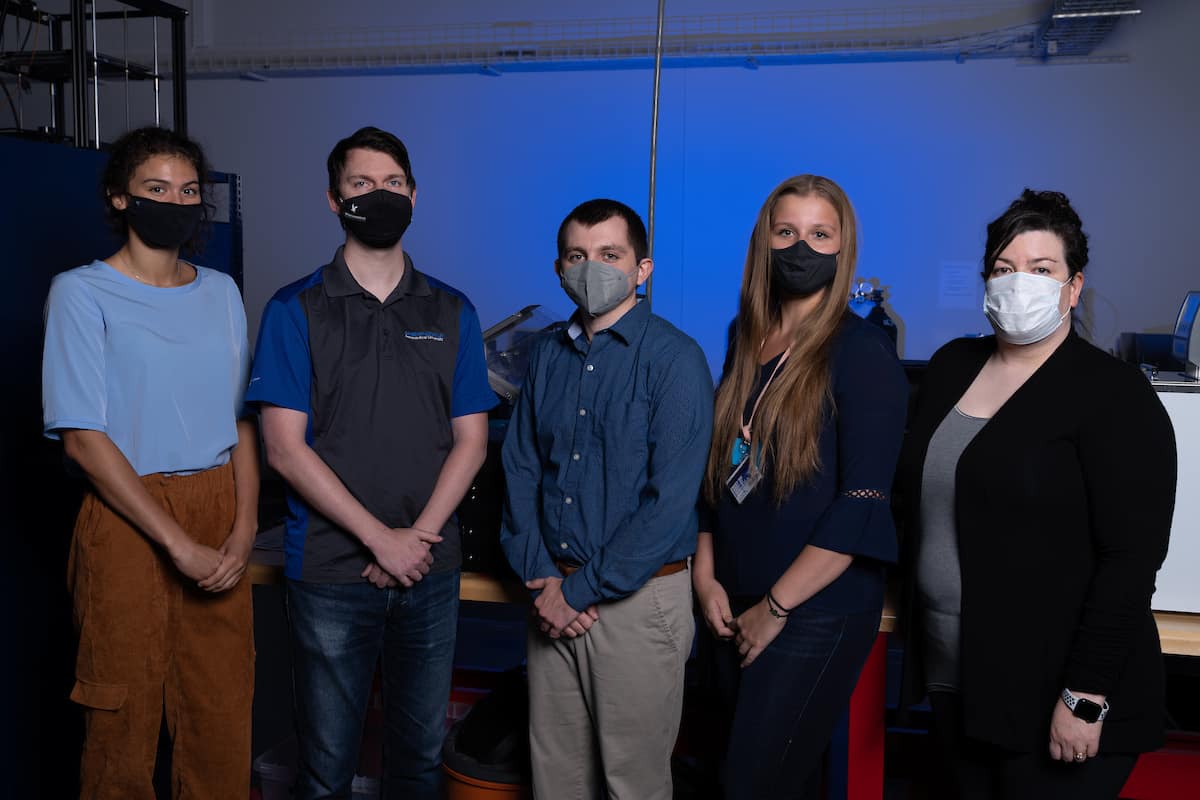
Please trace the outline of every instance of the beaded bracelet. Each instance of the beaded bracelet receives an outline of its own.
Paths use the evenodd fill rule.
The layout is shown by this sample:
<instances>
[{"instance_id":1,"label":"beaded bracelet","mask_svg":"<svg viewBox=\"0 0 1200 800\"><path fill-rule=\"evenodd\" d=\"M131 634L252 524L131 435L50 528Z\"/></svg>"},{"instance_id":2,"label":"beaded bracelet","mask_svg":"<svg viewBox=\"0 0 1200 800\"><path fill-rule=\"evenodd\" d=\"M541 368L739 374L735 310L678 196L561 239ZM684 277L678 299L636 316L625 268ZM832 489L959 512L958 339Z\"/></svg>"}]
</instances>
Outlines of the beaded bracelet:
<instances>
[{"instance_id":1,"label":"beaded bracelet","mask_svg":"<svg viewBox=\"0 0 1200 800\"><path fill-rule=\"evenodd\" d=\"M771 615L778 619L784 619L790 614L793 609L787 609L781 605L769 590L767 594L768 610Z\"/></svg>"}]
</instances>

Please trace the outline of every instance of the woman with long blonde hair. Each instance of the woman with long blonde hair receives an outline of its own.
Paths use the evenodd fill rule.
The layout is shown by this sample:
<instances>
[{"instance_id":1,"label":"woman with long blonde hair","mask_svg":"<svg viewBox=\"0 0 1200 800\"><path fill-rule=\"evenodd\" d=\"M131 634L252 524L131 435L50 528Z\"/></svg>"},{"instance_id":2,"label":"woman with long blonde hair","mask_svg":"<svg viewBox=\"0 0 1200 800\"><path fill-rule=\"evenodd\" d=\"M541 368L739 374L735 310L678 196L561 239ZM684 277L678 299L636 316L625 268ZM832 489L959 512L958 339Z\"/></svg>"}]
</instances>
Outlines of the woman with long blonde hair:
<instances>
[{"instance_id":1,"label":"woman with long blonde hair","mask_svg":"<svg viewBox=\"0 0 1200 800\"><path fill-rule=\"evenodd\" d=\"M716 672L732 718L724 781L726 798L804 798L817 777L820 757L845 706L877 632L883 601L886 565L896 560L897 548L889 496L907 409L908 385L887 333L849 313L847 302L856 267L857 232L854 211L842 188L827 178L804 174L783 182L765 199L750 237L731 349L716 397L713 439L703 487L704 509L693 570L694 587L706 624L716 640Z\"/></svg>"}]
</instances>

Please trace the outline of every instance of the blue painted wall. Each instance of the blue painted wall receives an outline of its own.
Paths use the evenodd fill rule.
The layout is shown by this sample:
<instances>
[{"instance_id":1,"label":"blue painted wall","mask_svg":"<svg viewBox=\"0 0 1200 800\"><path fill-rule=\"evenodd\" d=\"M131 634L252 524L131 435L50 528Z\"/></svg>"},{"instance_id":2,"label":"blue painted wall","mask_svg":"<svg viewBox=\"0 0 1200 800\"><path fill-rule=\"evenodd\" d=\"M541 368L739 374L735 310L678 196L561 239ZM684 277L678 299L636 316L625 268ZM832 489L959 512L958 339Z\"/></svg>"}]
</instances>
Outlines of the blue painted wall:
<instances>
[{"instance_id":1,"label":"blue painted wall","mask_svg":"<svg viewBox=\"0 0 1200 800\"><path fill-rule=\"evenodd\" d=\"M725 326L733 313L748 232L762 199L783 177L802 172L822 172L845 186L860 215L862 277L876 277L889 289L891 307L903 326L904 356L923 359L950 337L988 329L979 311L943 308L937 293L942 264L978 264L985 227L1026 186L1061 189L1073 199L1093 239L1082 317L1099 345L1110 347L1120 331L1168 329L1185 291L1198 281L1190 239L1200 167L1193 148L1200 125L1200 56L1191 34L1200 27L1200 4L1163 0L1117 30L1102 52L1129 55L1128 63L1023 67L1011 61L880 63L669 69L663 74L654 307L702 342L715 372L723 355ZM396 131L410 146L419 187L415 218L405 243L420 267L465 290L475 301L485 326L534 301L569 311L551 269L556 226L574 203L607 194L646 211L651 72L640 69L469 75L377 76L194 82L191 88L191 131L207 145L218 168L242 173L245 182L246 296L252 326L273 289L323 264L339 241L339 227L324 203L324 159L333 143L362 124L375 124Z\"/></svg>"}]
</instances>

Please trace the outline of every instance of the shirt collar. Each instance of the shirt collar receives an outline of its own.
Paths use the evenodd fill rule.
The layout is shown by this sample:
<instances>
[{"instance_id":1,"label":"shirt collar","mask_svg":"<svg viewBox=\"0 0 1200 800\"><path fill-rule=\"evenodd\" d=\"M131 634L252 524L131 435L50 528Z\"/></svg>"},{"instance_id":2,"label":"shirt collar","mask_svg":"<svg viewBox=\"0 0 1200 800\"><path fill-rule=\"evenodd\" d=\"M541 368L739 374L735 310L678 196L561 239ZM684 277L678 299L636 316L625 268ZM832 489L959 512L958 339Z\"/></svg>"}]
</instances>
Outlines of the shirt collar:
<instances>
[{"instance_id":1,"label":"shirt collar","mask_svg":"<svg viewBox=\"0 0 1200 800\"><path fill-rule=\"evenodd\" d=\"M339 246L332 260L326 267L323 281L326 294L331 297L342 297L356 295L373 297L360 286L351 273L344 257L344 246ZM386 305L406 295L427 296L431 294L431 289L424 275L417 271L409 254L404 252L405 269L400 281L385 301Z\"/></svg>"},{"instance_id":2,"label":"shirt collar","mask_svg":"<svg viewBox=\"0 0 1200 800\"><path fill-rule=\"evenodd\" d=\"M610 327L595 333L610 333L616 339L627 345L636 340L644 330L649 320L650 311L648 303L642 298ZM580 318L581 312L577 310L572 316L568 326L564 331L569 340L578 343L579 337L586 337Z\"/></svg>"}]
</instances>

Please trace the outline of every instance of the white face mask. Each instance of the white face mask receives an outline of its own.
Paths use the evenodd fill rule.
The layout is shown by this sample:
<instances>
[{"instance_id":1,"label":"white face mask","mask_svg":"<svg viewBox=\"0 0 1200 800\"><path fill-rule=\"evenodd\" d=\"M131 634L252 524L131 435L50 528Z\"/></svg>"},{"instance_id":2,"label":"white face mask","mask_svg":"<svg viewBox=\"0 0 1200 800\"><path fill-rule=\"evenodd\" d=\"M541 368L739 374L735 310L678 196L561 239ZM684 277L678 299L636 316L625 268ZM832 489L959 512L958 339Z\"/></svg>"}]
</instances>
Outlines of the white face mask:
<instances>
[{"instance_id":1,"label":"white face mask","mask_svg":"<svg viewBox=\"0 0 1200 800\"><path fill-rule=\"evenodd\" d=\"M1061 289L1072 279L1060 282L1048 276L1015 272L987 280L985 287L984 312L996 331L997 337L1011 344L1024 345L1041 341L1056 331L1069 314L1060 312Z\"/></svg>"}]
</instances>

